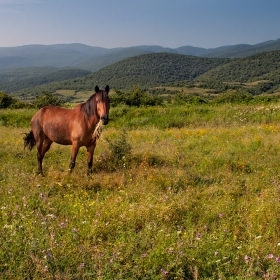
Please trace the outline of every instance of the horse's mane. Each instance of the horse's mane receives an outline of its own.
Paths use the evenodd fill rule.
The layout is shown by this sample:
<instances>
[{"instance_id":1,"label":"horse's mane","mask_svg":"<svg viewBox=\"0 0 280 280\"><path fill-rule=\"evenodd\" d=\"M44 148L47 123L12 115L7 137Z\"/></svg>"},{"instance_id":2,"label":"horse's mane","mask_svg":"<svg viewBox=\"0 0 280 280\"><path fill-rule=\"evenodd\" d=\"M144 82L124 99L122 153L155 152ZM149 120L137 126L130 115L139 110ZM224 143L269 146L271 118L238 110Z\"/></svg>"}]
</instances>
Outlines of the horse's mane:
<instances>
[{"instance_id":1,"label":"horse's mane","mask_svg":"<svg viewBox=\"0 0 280 280\"><path fill-rule=\"evenodd\" d=\"M87 120L89 120L90 116L93 115L97 116L96 103L95 99L96 93L95 93L91 95L91 96L86 102L82 103L80 108L81 110L85 115Z\"/></svg>"}]
</instances>

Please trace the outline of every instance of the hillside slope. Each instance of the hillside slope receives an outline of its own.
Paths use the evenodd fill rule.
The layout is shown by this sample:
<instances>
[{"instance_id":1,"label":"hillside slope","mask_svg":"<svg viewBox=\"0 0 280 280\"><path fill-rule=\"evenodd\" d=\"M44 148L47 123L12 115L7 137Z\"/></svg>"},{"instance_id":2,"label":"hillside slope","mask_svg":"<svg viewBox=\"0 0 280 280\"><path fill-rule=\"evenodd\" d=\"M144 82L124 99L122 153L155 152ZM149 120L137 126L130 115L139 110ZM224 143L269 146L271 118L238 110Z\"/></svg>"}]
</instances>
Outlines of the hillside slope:
<instances>
[{"instance_id":1,"label":"hillside slope","mask_svg":"<svg viewBox=\"0 0 280 280\"><path fill-rule=\"evenodd\" d=\"M271 80L279 79L280 69L280 50L276 51L266 52L239 59L235 59L224 65L220 65L216 68L212 69L198 77L199 80L214 80L228 82L242 82L259 80L264 79L273 79Z\"/></svg>"},{"instance_id":2,"label":"hillside slope","mask_svg":"<svg viewBox=\"0 0 280 280\"><path fill-rule=\"evenodd\" d=\"M18 91L12 94L18 95L34 93L33 95L43 90L50 91L54 91L60 89L85 90L92 90L96 84L104 87L107 83L111 88L120 89L129 89L136 84L140 85L142 87L152 87L161 85L167 83L184 80L191 80L209 70L229 61L228 59L224 59L197 57L166 53L158 53L154 54L150 54L142 55L126 59L104 68L96 72L83 77L78 77L74 79L60 82L50 83L44 86L30 88Z\"/></svg>"},{"instance_id":3,"label":"hillside slope","mask_svg":"<svg viewBox=\"0 0 280 280\"><path fill-rule=\"evenodd\" d=\"M209 70L227 62L228 59L215 59L166 53L158 53L154 54L150 54L129 58L104 68L97 72L91 75L92 79L98 81L102 84L107 82L116 88L129 88L136 84L145 87L155 86L171 82L185 80L191 80Z\"/></svg>"},{"instance_id":4,"label":"hillside slope","mask_svg":"<svg viewBox=\"0 0 280 280\"><path fill-rule=\"evenodd\" d=\"M57 81L72 79L77 77L81 77L89 74L90 72L85 70L75 69L64 69L62 70L58 70L54 72L52 72L42 76L33 76L35 77L20 80L7 82L3 83L0 83L0 91L4 91L5 93L9 93L21 90L21 89L32 88L37 86L41 86L47 84Z\"/></svg>"},{"instance_id":5,"label":"hillside slope","mask_svg":"<svg viewBox=\"0 0 280 280\"><path fill-rule=\"evenodd\" d=\"M60 68L49 66L51 67L25 67L8 70L2 71L0 71L0 84L23 80L25 79L34 78L40 76L48 75L49 74L57 71L61 69Z\"/></svg>"},{"instance_id":6,"label":"hillside slope","mask_svg":"<svg viewBox=\"0 0 280 280\"><path fill-rule=\"evenodd\" d=\"M113 64L119 61L123 60L127 58L150 53L150 51L142 49L140 49L136 47L130 47L132 48L127 48L115 50L112 50L112 51L102 55L95 55L91 57L89 57L80 63L76 64L75 66L81 69L87 70L93 72L95 72L105 67Z\"/></svg>"},{"instance_id":7,"label":"hillside slope","mask_svg":"<svg viewBox=\"0 0 280 280\"><path fill-rule=\"evenodd\" d=\"M103 86L107 84L112 88L123 89L128 89L137 84L143 87L151 87L161 85L170 82L185 80L192 80L196 77L209 70L216 67L221 64L227 63L230 60L226 59L210 58L190 56L166 53L157 53L155 54L147 54L125 59L89 75L74 80L70 80L59 83L48 84L49 89L55 90L60 89L92 90L96 84Z\"/></svg>"},{"instance_id":8,"label":"hillside slope","mask_svg":"<svg viewBox=\"0 0 280 280\"><path fill-rule=\"evenodd\" d=\"M102 87L108 84L111 88L118 89L131 89L136 83L143 88L149 88L172 83L178 84L179 81L192 80L226 82L247 82L263 80L269 80L270 85L265 85L265 89L259 89L257 94L264 92L273 87L274 91L278 89L280 85L280 51L274 51L263 53L240 59L223 59L188 56L166 53L149 54L128 58L83 77L75 77L74 79L52 82L35 87L23 88L13 91L11 95L31 98L44 91L54 91L64 89L79 91L84 91L93 90L96 84Z\"/></svg>"}]
</instances>

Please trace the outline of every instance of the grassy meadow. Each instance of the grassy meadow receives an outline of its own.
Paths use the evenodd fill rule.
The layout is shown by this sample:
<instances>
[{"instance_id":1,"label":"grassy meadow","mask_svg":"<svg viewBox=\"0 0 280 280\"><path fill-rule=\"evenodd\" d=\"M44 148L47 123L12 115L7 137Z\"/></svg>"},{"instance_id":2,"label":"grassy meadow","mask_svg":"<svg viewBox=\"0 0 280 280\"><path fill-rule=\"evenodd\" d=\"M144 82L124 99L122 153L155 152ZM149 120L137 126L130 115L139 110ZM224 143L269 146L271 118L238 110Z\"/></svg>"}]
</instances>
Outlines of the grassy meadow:
<instances>
[{"instance_id":1,"label":"grassy meadow","mask_svg":"<svg viewBox=\"0 0 280 280\"><path fill-rule=\"evenodd\" d=\"M29 131L29 121L35 110L0 110L0 279L280 279L280 103L271 105L214 105L166 106L147 108L137 108L119 107L111 109L111 121L105 129L97 146L94 159L94 173L87 177L86 153L83 147L78 154L76 166L72 174L68 174L70 147L53 144L43 163L45 177L37 176L36 150L23 150L23 133Z\"/></svg>"}]
</instances>

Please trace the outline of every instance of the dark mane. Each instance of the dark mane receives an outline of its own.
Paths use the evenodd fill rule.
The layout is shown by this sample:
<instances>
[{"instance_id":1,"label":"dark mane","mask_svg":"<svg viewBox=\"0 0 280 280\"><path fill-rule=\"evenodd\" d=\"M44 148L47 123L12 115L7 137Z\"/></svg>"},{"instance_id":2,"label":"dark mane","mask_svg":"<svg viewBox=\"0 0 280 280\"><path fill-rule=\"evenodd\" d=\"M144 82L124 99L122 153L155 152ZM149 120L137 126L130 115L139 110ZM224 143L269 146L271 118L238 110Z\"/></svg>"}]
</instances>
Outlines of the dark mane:
<instances>
[{"instance_id":1,"label":"dark mane","mask_svg":"<svg viewBox=\"0 0 280 280\"><path fill-rule=\"evenodd\" d=\"M86 116L87 120L89 119L91 115L97 115L96 108L96 104L95 97L97 93L93 93L90 98L85 102L81 104L81 111L84 112L85 116Z\"/></svg>"}]
</instances>

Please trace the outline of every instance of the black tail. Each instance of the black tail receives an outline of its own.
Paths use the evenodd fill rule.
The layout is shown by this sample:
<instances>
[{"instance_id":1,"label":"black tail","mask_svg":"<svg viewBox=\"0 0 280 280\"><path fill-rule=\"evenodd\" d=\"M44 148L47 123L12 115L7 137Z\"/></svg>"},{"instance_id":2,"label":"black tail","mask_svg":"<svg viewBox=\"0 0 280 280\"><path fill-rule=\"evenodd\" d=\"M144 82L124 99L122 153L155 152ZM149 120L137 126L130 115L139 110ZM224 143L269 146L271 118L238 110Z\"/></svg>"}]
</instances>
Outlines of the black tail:
<instances>
[{"instance_id":1,"label":"black tail","mask_svg":"<svg viewBox=\"0 0 280 280\"><path fill-rule=\"evenodd\" d=\"M24 142L24 148L28 147L29 150L33 150L32 149L35 145L36 143L32 130L28 133L25 133L25 137L23 138Z\"/></svg>"}]
</instances>

